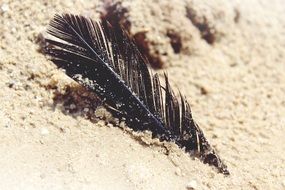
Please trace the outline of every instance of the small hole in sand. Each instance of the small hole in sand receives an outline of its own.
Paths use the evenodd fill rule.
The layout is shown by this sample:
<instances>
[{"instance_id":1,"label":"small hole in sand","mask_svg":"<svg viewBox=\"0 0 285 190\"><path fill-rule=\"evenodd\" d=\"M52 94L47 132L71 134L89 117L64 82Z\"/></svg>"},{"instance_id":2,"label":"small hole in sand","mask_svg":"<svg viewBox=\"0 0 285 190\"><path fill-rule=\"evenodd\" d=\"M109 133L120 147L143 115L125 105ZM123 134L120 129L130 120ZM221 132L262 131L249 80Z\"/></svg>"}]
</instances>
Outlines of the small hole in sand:
<instances>
[{"instance_id":1,"label":"small hole in sand","mask_svg":"<svg viewBox=\"0 0 285 190\"><path fill-rule=\"evenodd\" d=\"M176 54L180 53L182 47L182 43L180 35L176 33L173 31L168 31L167 34L168 38L169 37L172 48L175 54L176 52Z\"/></svg>"}]
</instances>

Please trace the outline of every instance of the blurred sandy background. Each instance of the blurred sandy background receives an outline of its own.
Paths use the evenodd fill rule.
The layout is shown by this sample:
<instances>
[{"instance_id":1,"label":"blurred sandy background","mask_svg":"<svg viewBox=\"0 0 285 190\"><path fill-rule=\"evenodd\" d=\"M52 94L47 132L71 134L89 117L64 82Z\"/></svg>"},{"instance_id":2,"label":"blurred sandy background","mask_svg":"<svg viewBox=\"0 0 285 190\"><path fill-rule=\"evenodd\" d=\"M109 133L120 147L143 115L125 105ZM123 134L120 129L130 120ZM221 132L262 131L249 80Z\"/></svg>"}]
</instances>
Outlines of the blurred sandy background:
<instances>
[{"instance_id":1,"label":"blurred sandy background","mask_svg":"<svg viewBox=\"0 0 285 190\"><path fill-rule=\"evenodd\" d=\"M0 0L0 180L0 189L178 189L285 189L285 9L284 0L217 1L197 0L174 1L130 0L119 2L88 0L60 0L40 1L24 0L14 1ZM115 17L128 28L155 67L161 67L168 72L172 85L181 90L188 98L191 104L194 117L204 131L206 136L227 165L231 173L228 178L218 173L212 168L186 155L183 151L168 143L163 146L157 145L156 140L150 140L146 134L131 134L124 130L107 125L103 121L95 122L89 118L96 106L89 103L93 101L88 95L82 97L71 90L66 90L66 86L77 86L38 51L42 33L55 13L65 12L80 14L97 19L103 14ZM169 156L164 146L169 146ZM115 9L109 7L116 3Z\"/></svg>"}]
</instances>

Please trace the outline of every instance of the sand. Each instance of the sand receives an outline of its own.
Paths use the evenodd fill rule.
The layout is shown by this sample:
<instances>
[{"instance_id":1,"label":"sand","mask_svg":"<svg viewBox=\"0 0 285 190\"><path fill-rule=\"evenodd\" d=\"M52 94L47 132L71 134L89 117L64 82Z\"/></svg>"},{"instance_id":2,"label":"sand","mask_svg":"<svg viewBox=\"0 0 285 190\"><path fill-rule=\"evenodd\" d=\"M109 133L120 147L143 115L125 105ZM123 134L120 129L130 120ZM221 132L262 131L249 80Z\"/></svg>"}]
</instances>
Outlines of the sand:
<instances>
[{"instance_id":1,"label":"sand","mask_svg":"<svg viewBox=\"0 0 285 190\"><path fill-rule=\"evenodd\" d=\"M78 86L60 71L43 55L39 52L40 34L45 30L48 23L55 13L69 12L83 15L98 19L106 4L102 1L65 0L39 1L26 0L18 1L0 0L0 89L0 189L220 189L285 189L285 73L285 9L283 0L216 1L212 2L195 0L191 1L123 1L121 6L127 10L124 16L131 23L130 32L142 46L155 66L162 67L169 75L172 85L186 95L191 104L194 117L204 131L205 135L227 165L231 173L228 177L219 174L212 168L190 157L171 143L159 143L149 138L149 134L134 134L126 129L117 128L93 117L90 113L94 111L98 104L92 97L77 92ZM73 86L69 92L65 93L66 86Z\"/></svg>"}]
</instances>

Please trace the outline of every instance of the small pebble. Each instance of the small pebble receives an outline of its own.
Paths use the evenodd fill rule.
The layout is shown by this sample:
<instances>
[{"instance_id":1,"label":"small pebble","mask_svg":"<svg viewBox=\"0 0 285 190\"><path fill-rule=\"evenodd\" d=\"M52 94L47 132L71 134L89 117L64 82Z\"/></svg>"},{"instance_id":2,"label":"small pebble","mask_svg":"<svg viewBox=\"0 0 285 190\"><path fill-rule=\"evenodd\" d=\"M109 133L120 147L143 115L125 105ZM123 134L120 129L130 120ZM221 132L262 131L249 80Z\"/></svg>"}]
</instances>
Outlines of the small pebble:
<instances>
[{"instance_id":1,"label":"small pebble","mask_svg":"<svg viewBox=\"0 0 285 190\"><path fill-rule=\"evenodd\" d=\"M109 128L114 127L110 122L109 124L108 122L107 127L111 127Z\"/></svg>"},{"instance_id":2,"label":"small pebble","mask_svg":"<svg viewBox=\"0 0 285 190\"><path fill-rule=\"evenodd\" d=\"M44 136L49 134L49 130L46 128L41 128L40 132L42 136L43 135Z\"/></svg>"},{"instance_id":3,"label":"small pebble","mask_svg":"<svg viewBox=\"0 0 285 190\"><path fill-rule=\"evenodd\" d=\"M1 6L1 10L2 12L6 12L9 11L9 5L7 4L2 4Z\"/></svg>"},{"instance_id":4,"label":"small pebble","mask_svg":"<svg viewBox=\"0 0 285 190\"><path fill-rule=\"evenodd\" d=\"M17 31L18 30L14 27L12 27L11 30L12 33L16 33Z\"/></svg>"},{"instance_id":5,"label":"small pebble","mask_svg":"<svg viewBox=\"0 0 285 190\"><path fill-rule=\"evenodd\" d=\"M197 189L197 182L194 180L193 180L189 182L186 187L187 190L193 190Z\"/></svg>"},{"instance_id":6,"label":"small pebble","mask_svg":"<svg viewBox=\"0 0 285 190\"><path fill-rule=\"evenodd\" d=\"M84 108L83 110L84 112L88 112L89 110L89 108Z\"/></svg>"},{"instance_id":7,"label":"small pebble","mask_svg":"<svg viewBox=\"0 0 285 190\"><path fill-rule=\"evenodd\" d=\"M76 107L76 105L74 104L70 104L70 109L75 109Z\"/></svg>"}]
</instances>

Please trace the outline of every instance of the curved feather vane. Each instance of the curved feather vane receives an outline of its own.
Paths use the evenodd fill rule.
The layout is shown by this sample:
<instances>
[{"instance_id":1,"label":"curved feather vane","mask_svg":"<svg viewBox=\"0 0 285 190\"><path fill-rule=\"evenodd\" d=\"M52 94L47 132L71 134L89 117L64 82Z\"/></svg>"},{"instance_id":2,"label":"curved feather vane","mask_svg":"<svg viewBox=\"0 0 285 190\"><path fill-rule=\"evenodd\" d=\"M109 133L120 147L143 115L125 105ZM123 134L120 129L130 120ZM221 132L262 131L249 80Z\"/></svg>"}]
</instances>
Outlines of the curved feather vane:
<instances>
[{"instance_id":1,"label":"curved feather vane","mask_svg":"<svg viewBox=\"0 0 285 190\"><path fill-rule=\"evenodd\" d=\"M177 97L171 89L167 75L164 75L165 87L161 86L159 76L151 74L147 66L147 60L141 55L132 39L120 28L113 29L111 25L103 19L102 23L92 21L91 19L80 16L68 14L63 15L56 15L51 22L47 32L55 38L46 39L45 53L51 56L53 62L59 67L65 69L67 75L93 92L107 105L116 117L124 119L130 128L137 131L150 130L153 136L162 140L172 141L189 153L199 158L204 162L214 166L223 174L229 174L227 169L213 149L207 141L197 123L193 120L189 104L181 94Z\"/></svg>"}]
</instances>

